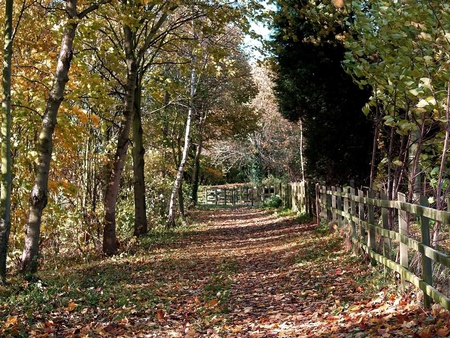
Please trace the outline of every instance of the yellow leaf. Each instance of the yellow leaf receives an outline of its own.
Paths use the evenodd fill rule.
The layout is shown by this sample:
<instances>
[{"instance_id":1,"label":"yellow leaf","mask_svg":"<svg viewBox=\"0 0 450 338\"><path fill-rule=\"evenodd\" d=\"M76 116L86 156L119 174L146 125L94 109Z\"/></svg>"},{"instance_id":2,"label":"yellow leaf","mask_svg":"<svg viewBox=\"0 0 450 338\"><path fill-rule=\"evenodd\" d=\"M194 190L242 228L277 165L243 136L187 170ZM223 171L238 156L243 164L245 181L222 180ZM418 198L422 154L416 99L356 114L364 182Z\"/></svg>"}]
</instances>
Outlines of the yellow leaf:
<instances>
[{"instance_id":1,"label":"yellow leaf","mask_svg":"<svg viewBox=\"0 0 450 338\"><path fill-rule=\"evenodd\" d=\"M348 311L353 312L359 311L361 308L361 306L359 305L353 305L349 307L348 310Z\"/></svg>"},{"instance_id":2,"label":"yellow leaf","mask_svg":"<svg viewBox=\"0 0 450 338\"><path fill-rule=\"evenodd\" d=\"M218 300L217 299L213 299L209 301L208 300L207 304L209 307L213 307L217 305L218 304Z\"/></svg>"},{"instance_id":3,"label":"yellow leaf","mask_svg":"<svg viewBox=\"0 0 450 338\"><path fill-rule=\"evenodd\" d=\"M5 327L9 327L14 326L17 324L18 318L17 316L10 316L6 319L5 326Z\"/></svg>"},{"instance_id":4,"label":"yellow leaf","mask_svg":"<svg viewBox=\"0 0 450 338\"><path fill-rule=\"evenodd\" d=\"M77 306L77 304L72 301L70 301L67 306L67 310L68 312L72 312Z\"/></svg>"}]
</instances>

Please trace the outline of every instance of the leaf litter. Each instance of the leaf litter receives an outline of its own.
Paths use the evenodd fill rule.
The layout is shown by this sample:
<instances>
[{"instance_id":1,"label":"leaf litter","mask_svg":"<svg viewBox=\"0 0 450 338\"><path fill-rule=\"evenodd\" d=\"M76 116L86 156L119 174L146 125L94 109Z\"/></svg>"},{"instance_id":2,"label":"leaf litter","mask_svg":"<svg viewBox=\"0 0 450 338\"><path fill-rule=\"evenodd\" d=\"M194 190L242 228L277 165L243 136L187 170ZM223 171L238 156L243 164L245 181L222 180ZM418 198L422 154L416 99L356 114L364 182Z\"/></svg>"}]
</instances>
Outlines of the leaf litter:
<instances>
[{"instance_id":1,"label":"leaf litter","mask_svg":"<svg viewBox=\"0 0 450 338\"><path fill-rule=\"evenodd\" d=\"M41 271L38 283L15 282L8 290L0 290L0 297L4 298L0 304L0 336L9 337L292 337L450 337L450 313L436 305L429 310L422 309L420 293L411 288L400 294L395 279L378 268L369 267L361 258L344 251L342 238L332 234L324 236L318 233L314 224L301 224L292 216L280 216L270 211L251 208L228 208L230 209L196 210L190 214L197 224L184 231L174 240L151 246L137 246L135 252L102 261L55 272Z\"/></svg>"}]
</instances>

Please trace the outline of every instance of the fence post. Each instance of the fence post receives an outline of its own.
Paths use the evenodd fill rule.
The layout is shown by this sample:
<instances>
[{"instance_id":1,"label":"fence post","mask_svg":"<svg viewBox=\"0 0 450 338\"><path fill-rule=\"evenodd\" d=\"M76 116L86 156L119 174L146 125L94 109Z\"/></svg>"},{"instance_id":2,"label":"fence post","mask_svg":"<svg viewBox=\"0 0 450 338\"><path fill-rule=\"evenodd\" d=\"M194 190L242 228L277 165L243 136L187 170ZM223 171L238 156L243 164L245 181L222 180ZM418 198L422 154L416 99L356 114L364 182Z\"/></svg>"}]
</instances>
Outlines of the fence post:
<instances>
[{"instance_id":1,"label":"fence post","mask_svg":"<svg viewBox=\"0 0 450 338\"><path fill-rule=\"evenodd\" d=\"M357 239L355 219L357 217L356 210L356 203L354 199L355 193L355 188L351 186L349 190L350 194L350 212L351 218L350 222L351 226L351 242L353 250L353 251L356 255L358 251L357 247L358 248L355 242L355 239Z\"/></svg>"},{"instance_id":2,"label":"fence post","mask_svg":"<svg viewBox=\"0 0 450 338\"><path fill-rule=\"evenodd\" d=\"M328 202L327 191L326 186L322 186L320 187L321 195L321 201L322 211L321 209L322 214L322 218L327 222L329 221L328 217L328 213L327 206L328 208L327 200Z\"/></svg>"},{"instance_id":3,"label":"fence post","mask_svg":"<svg viewBox=\"0 0 450 338\"><path fill-rule=\"evenodd\" d=\"M367 245L372 251L376 252L376 248L375 231L374 227L375 223L374 207L373 203L369 202L368 203L368 219L369 227L368 232L369 232ZM376 260L373 258L371 258L371 265L374 266L377 264ZM370 198L373 198L373 192L369 191L367 195L369 199Z\"/></svg>"},{"instance_id":4,"label":"fence post","mask_svg":"<svg viewBox=\"0 0 450 338\"><path fill-rule=\"evenodd\" d=\"M324 188L325 190L326 201L324 205L328 208L326 209L327 217L327 222L331 222L332 220L332 210L331 212L332 205L332 201L331 188L329 188L325 186Z\"/></svg>"},{"instance_id":5,"label":"fence post","mask_svg":"<svg viewBox=\"0 0 450 338\"><path fill-rule=\"evenodd\" d=\"M345 213L349 213L349 189L348 187L343 189L342 193L348 196L342 196L343 202L343 210ZM351 222L350 221L346 215L345 218L347 218L348 222L345 223L347 223Z\"/></svg>"},{"instance_id":6,"label":"fence post","mask_svg":"<svg viewBox=\"0 0 450 338\"><path fill-rule=\"evenodd\" d=\"M292 182L294 183L291 183L291 193L290 198L291 208L293 212L295 212L299 209L297 209L296 197L297 191L296 182Z\"/></svg>"},{"instance_id":7,"label":"fence post","mask_svg":"<svg viewBox=\"0 0 450 338\"><path fill-rule=\"evenodd\" d=\"M336 195L337 193L336 200L336 208L339 212L343 211L342 194L342 189L341 187L337 187L336 190ZM339 229L340 228L343 226L343 217L338 213L336 213L336 216Z\"/></svg>"},{"instance_id":8,"label":"fence post","mask_svg":"<svg viewBox=\"0 0 450 338\"><path fill-rule=\"evenodd\" d=\"M389 258L390 260L390 251L391 245L390 238L388 237L382 236L382 248L383 256ZM381 220L383 229L389 230L389 210L386 208L382 207L381 210ZM382 192L380 194L380 198L383 200L388 200L386 193ZM386 266L384 266L384 271L386 274Z\"/></svg>"},{"instance_id":9,"label":"fence post","mask_svg":"<svg viewBox=\"0 0 450 338\"><path fill-rule=\"evenodd\" d=\"M315 194L316 212L316 222L319 227L320 225L321 219L321 215L322 209L321 211L322 206L320 204L320 197L321 199L320 192L320 185L317 183L316 182L315 189Z\"/></svg>"},{"instance_id":10,"label":"fence post","mask_svg":"<svg viewBox=\"0 0 450 338\"><path fill-rule=\"evenodd\" d=\"M398 218L399 224L399 234L407 236L408 234L408 222L407 218L408 216L406 211L402 210L400 204L399 206ZM400 238L400 264L407 270L409 265L408 252L408 245L403 243ZM406 198L405 194L398 192L398 202L406 202ZM405 281L403 272L401 275L402 285L404 285Z\"/></svg>"},{"instance_id":11,"label":"fence post","mask_svg":"<svg viewBox=\"0 0 450 338\"><path fill-rule=\"evenodd\" d=\"M365 218L365 207L363 201L360 201L359 204L359 223L359 242L361 243L365 243L366 241L366 232L363 226L362 227L362 222ZM364 198L364 193L363 191L358 189L358 197L363 198Z\"/></svg>"},{"instance_id":12,"label":"fence post","mask_svg":"<svg viewBox=\"0 0 450 338\"><path fill-rule=\"evenodd\" d=\"M305 181L306 191L307 204L308 206L307 214L313 216L314 212L314 204L311 194L312 196L312 188L308 181Z\"/></svg>"},{"instance_id":13,"label":"fence post","mask_svg":"<svg viewBox=\"0 0 450 338\"><path fill-rule=\"evenodd\" d=\"M428 284L432 287L432 263L431 259L424 254L424 247L419 245L419 251L422 257L422 279ZM421 241L423 245L430 246L430 233L429 220L427 217L421 216ZM424 307L429 308L432 302L432 298L424 293ZM428 208L428 199L424 196L420 196L420 205Z\"/></svg>"},{"instance_id":14,"label":"fence post","mask_svg":"<svg viewBox=\"0 0 450 338\"><path fill-rule=\"evenodd\" d=\"M335 212L337 203L336 198L336 188L337 187L333 186L331 188L331 205L332 209L331 211L332 221L335 222L336 220L336 214Z\"/></svg>"}]
</instances>

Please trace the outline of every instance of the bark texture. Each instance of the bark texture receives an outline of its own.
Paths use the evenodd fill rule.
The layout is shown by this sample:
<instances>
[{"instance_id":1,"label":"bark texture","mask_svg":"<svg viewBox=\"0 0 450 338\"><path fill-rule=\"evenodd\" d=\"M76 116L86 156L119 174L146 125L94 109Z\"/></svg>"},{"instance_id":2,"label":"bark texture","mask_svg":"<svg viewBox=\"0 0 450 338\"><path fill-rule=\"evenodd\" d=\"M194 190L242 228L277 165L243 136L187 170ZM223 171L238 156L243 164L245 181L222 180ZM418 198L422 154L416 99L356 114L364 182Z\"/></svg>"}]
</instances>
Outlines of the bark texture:
<instances>
[{"instance_id":1,"label":"bark texture","mask_svg":"<svg viewBox=\"0 0 450 338\"><path fill-rule=\"evenodd\" d=\"M103 241L103 253L108 256L115 255L118 249L118 243L116 235L116 204L121 177L125 163L129 142L129 137L133 121L134 113L134 105L137 76L137 64L136 57L134 53L134 35L131 28L125 25L123 29L125 41L124 45L127 65L127 80L125 90L125 99L123 111L124 118L118 140L117 147L115 154L112 168L109 177L105 199L105 211Z\"/></svg>"},{"instance_id":2,"label":"bark texture","mask_svg":"<svg viewBox=\"0 0 450 338\"><path fill-rule=\"evenodd\" d=\"M135 108L133 124L133 159L134 181L135 218L134 231L134 236L143 236L147 234L148 229L146 208L145 191L144 159L145 150L143 144L143 130L142 126L141 103L142 88L139 79L138 81L135 96Z\"/></svg>"},{"instance_id":3,"label":"bark texture","mask_svg":"<svg viewBox=\"0 0 450 338\"><path fill-rule=\"evenodd\" d=\"M25 244L22 255L21 264L21 268L22 272L32 273L36 272L38 266L37 261L38 257L40 229L43 210L47 204L48 182L50 165L53 147L53 134L57 119L57 114L63 99L64 90L68 80L68 75L73 55L73 43L77 27L76 20L70 20L63 36L55 75L52 87L49 96L41 127L38 144L38 161L36 177L29 201L30 203L28 222L26 228ZM77 0L66 0L66 12L69 18L72 19L77 16L76 8Z\"/></svg>"},{"instance_id":4,"label":"bark texture","mask_svg":"<svg viewBox=\"0 0 450 338\"><path fill-rule=\"evenodd\" d=\"M79 20L98 8L102 4L109 2L111 0L103 0L88 7L80 13L77 12L77 0L65 0L66 25L62 40L56 70L47 102L46 109L43 118L38 143L38 162L34 184L31 192L29 214L25 232L26 232L25 243L21 259L21 271L24 273L32 273L36 272L38 265L39 242L42 214L48 200L48 180L53 147L53 135L57 120L57 114L64 97L64 90L69 79L68 77L73 55L73 44Z\"/></svg>"},{"instance_id":5,"label":"bark texture","mask_svg":"<svg viewBox=\"0 0 450 338\"><path fill-rule=\"evenodd\" d=\"M192 117L194 109L194 102L196 91L197 74L195 67L195 62L193 62L193 68L191 72L190 95L190 102L188 110L188 114L186 124L184 143L183 151L182 156L178 169L176 178L174 184L169 202L169 207L167 227L175 227L176 207L176 202L177 196L180 192L181 185L182 181L189 148L190 140L190 133Z\"/></svg>"},{"instance_id":6,"label":"bark texture","mask_svg":"<svg viewBox=\"0 0 450 338\"><path fill-rule=\"evenodd\" d=\"M12 33L12 18L13 0L6 0L5 11L4 49L3 54L4 64L2 81L3 93L1 119L1 131L0 136L1 140L1 177L0 200L0 284L6 284L6 266L10 228L11 227L10 218L11 188L11 94L11 83L12 47L13 42Z\"/></svg>"}]
</instances>

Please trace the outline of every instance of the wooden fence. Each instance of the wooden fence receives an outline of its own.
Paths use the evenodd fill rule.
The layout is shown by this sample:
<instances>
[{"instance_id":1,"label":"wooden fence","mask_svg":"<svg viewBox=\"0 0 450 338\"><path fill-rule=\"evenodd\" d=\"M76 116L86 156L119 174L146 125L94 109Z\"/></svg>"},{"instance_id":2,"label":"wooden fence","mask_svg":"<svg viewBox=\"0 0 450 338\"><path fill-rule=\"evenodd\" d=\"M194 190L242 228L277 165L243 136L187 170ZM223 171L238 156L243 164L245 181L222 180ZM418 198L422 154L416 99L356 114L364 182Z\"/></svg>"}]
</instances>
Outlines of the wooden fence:
<instances>
[{"instance_id":1,"label":"wooden fence","mask_svg":"<svg viewBox=\"0 0 450 338\"><path fill-rule=\"evenodd\" d=\"M263 202L275 196L280 197L284 207L289 208L295 211L312 214L313 202L313 196L306 182L294 182L294 183L271 185L254 186L245 184L229 186L204 186L200 187L198 196L198 204L202 205L221 206L245 205L254 206L261 206Z\"/></svg>"},{"instance_id":2,"label":"wooden fence","mask_svg":"<svg viewBox=\"0 0 450 338\"><path fill-rule=\"evenodd\" d=\"M266 200L274 196L279 196L286 193L282 185L263 186L243 185L234 185L232 186L204 186L200 187L198 196L198 204L205 205L227 206L238 205L244 205L259 206Z\"/></svg>"},{"instance_id":3,"label":"wooden fence","mask_svg":"<svg viewBox=\"0 0 450 338\"><path fill-rule=\"evenodd\" d=\"M433 209L428 206L427 198L421 196L419 205L405 202L405 195L399 193L397 201L388 200L384 195L347 188L323 187L316 185L316 214L319 221L336 222L339 227L347 226L355 249L361 249L370 256L373 264L380 263L398 273L403 281L409 281L424 292L424 305L428 308L433 301L440 304L446 309L450 309L450 300L448 296L450 285L450 256L432 247L430 241L430 224L444 228L450 224L450 212ZM444 274L443 281L433 281L433 272L436 268ZM417 267L413 266L418 261Z\"/></svg>"},{"instance_id":4,"label":"wooden fence","mask_svg":"<svg viewBox=\"0 0 450 338\"><path fill-rule=\"evenodd\" d=\"M389 200L382 194L350 188L326 187L316 185L314 189L305 182L265 186L237 185L233 187L225 186L201 187L199 195L199 204L220 206L233 205L242 205L261 206L264 201L274 196L280 196L284 206L300 213L307 213L316 217L317 222L335 222L341 230L344 226L349 232L354 250L361 250L371 258L372 264L380 263L398 273L403 282L408 281L424 292L424 306L429 307L433 301L450 310L450 256L432 247L430 236L432 226L439 226L443 229L450 224L450 212L429 208L427 198L420 197L420 204L407 203L404 195L399 193L397 201ZM433 280L433 271L441 271L441 280Z\"/></svg>"}]
</instances>

